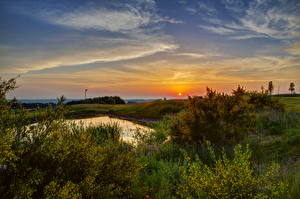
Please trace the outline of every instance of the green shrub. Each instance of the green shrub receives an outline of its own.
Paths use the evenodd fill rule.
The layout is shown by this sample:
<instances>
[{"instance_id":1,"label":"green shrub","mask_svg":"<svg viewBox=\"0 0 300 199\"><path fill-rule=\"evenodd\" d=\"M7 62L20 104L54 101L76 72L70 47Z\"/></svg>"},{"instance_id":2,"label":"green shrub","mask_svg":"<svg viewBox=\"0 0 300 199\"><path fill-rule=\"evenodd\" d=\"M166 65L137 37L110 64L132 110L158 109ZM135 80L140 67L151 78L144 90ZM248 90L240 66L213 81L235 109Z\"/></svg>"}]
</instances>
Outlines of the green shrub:
<instances>
[{"instance_id":1,"label":"green shrub","mask_svg":"<svg viewBox=\"0 0 300 199\"><path fill-rule=\"evenodd\" d=\"M28 112L24 110L12 110L6 102L5 95L7 91L15 86L4 85L0 81L0 192L1 198L111 198L127 198L132 196L132 180L140 166L136 160L135 154L132 148L120 141L120 128L116 125L104 125L93 128L85 128L81 126L71 125L63 120L64 109L63 102L64 98L59 99L58 106L53 110L50 106L45 110L36 112L37 124L31 124L32 121L28 120Z\"/></svg>"},{"instance_id":2,"label":"green shrub","mask_svg":"<svg viewBox=\"0 0 300 199\"><path fill-rule=\"evenodd\" d=\"M158 121L154 123L149 123L149 127L153 129L151 132L144 131L140 129L137 129L134 136L135 138L138 142L136 142L140 145L151 144L159 144L163 143L168 139L171 123L170 117L166 116L163 119Z\"/></svg>"},{"instance_id":3,"label":"green shrub","mask_svg":"<svg viewBox=\"0 0 300 199\"><path fill-rule=\"evenodd\" d=\"M253 109L257 111L268 110L284 111L285 109L285 108L284 104L280 102L280 100L264 93L261 93L254 91L250 92L246 92L247 95L250 96L249 100L249 104L253 105Z\"/></svg>"},{"instance_id":4,"label":"green shrub","mask_svg":"<svg viewBox=\"0 0 300 199\"><path fill-rule=\"evenodd\" d=\"M217 144L234 144L244 139L247 134L251 129L253 121L256 117L256 114L251 113L252 107L248 102L250 96L238 94L234 95L220 94L207 88L207 93L204 98L198 97L190 97L183 112L179 113L173 120L173 125L171 128L171 137L177 141L200 142L207 140Z\"/></svg>"},{"instance_id":5,"label":"green shrub","mask_svg":"<svg viewBox=\"0 0 300 199\"><path fill-rule=\"evenodd\" d=\"M196 198L219 199L233 199L231 198L242 199L246 198L249 199L254 198L258 199L267 198L265 199L281 198L287 194L287 185L281 181L278 174L279 166L275 164L271 164L263 173L260 173L254 169L250 162L251 153L248 146L244 151L239 144L235 149L233 158L228 158L224 151L220 158L216 158L214 150L208 145L209 152L214 163L211 167L205 164L199 159L193 162L191 160L187 155L185 166L181 167L183 182L178 191L182 198Z\"/></svg>"},{"instance_id":6,"label":"green shrub","mask_svg":"<svg viewBox=\"0 0 300 199\"><path fill-rule=\"evenodd\" d=\"M238 86L236 90L233 90L232 95L217 92L207 88L207 94L203 97L189 97L184 110L173 118L173 123L171 126L171 136L174 141L189 142L203 142L204 140L208 140L215 144L224 145L233 145L244 140L250 132L254 132L256 125L256 121L259 115L255 112L265 110L281 112L285 109L283 106L278 100L273 98L265 93L251 92L246 91L243 87ZM275 128L276 124L271 124Z\"/></svg>"},{"instance_id":7,"label":"green shrub","mask_svg":"<svg viewBox=\"0 0 300 199\"><path fill-rule=\"evenodd\" d=\"M133 184L134 198L142 198L146 195L150 195L152 199L153 198L165 198L163 199L177 198L176 192L178 185L180 177L179 166L179 162L173 162L161 160L156 159L154 156L139 156L139 160L143 167L135 178Z\"/></svg>"},{"instance_id":8,"label":"green shrub","mask_svg":"<svg viewBox=\"0 0 300 199\"><path fill-rule=\"evenodd\" d=\"M134 153L128 148L125 150L121 143L109 142L99 145L95 136L88 131L78 130L69 130L68 126L62 123L50 132L42 139L36 134L30 139L25 139L21 141L23 153L17 157L19 159L13 161L14 167L7 163L7 169L1 170L0 185L0 190L4 191L3 196L9 197L32 198L37 198L48 197L47 193L53 198L57 197L60 198L61 194L67 193L74 194L80 198L79 196L83 196L91 198L97 198L101 197L108 198L126 198L131 195L131 181L136 172L139 167L135 159ZM39 132L42 136L44 127L37 126ZM58 187L50 193L48 188L53 186ZM35 132L32 128L28 133Z\"/></svg>"}]
</instances>

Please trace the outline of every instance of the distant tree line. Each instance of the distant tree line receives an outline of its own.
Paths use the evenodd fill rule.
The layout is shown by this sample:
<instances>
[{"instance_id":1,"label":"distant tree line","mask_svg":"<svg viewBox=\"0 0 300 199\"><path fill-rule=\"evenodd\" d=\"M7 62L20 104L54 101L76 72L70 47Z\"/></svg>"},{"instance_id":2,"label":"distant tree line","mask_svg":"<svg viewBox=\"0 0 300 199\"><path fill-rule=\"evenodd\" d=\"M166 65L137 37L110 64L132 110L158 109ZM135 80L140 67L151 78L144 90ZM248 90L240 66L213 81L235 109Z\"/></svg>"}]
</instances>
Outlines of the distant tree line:
<instances>
[{"instance_id":1,"label":"distant tree line","mask_svg":"<svg viewBox=\"0 0 300 199\"><path fill-rule=\"evenodd\" d=\"M16 109L20 109L21 107L27 109L45 108L49 107L47 106L52 106L50 107L54 108L58 105L55 103L11 103L11 108Z\"/></svg>"},{"instance_id":2,"label":"distant tree line","mask_svg":"<svg viewBox=\"0 0 300 199\"><path fill-rule=\"evenodd\" d=\"M300 97L300 94L290 94L286 93L288 94L276 94L276 96L285 97Z\"/></svg>"},{"instance_id":3,"label":"distant tree line","mask_svg":"<svg viewBox=\"0 0 300 199\"><path fill-rule=\"evenodd\" d=\"M102 97L98 97L85 99L84 100L74 101L68 102L66 105L84 104L125 104L125 100L124 100L118 96L106 96Z\"/></svg>"},{"instance_id":4,"label":"distant tree line","mask_svg":"<svg viewBox=\"0 0 300 199\"><path fill-rule=\"evenodd\" d=\"M9 104L12 109L18 109L22 108L29 109L46 108L48 108L46 107L56 108L57 104L58 103L49 102L51 103L38 103L40 102L34 103L23 103L20 101L15 98L17 97L15 97L11 100L9 100ZM59 99L56 100L59 101Z\"/></svg>"}]
</instances>

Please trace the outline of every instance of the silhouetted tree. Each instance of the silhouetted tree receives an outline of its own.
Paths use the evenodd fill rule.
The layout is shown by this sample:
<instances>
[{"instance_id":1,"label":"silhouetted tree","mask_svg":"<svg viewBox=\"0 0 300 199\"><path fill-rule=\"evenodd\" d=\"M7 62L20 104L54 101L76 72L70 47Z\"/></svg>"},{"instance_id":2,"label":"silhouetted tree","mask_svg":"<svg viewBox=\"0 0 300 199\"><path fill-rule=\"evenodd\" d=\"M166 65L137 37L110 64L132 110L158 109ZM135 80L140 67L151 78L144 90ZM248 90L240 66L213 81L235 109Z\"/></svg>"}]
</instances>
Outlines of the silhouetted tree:
<instances>
[{"instance_id":1,"label":"silhouetted tree","mask_svg":"<svg viewBox=\"0 0 300 199\"><path fill-rule=\"evenodd\" d=\"M6 81L7 80L2 80L1 76L0 79L0 99L5 99L7 93L13 90L17 87L16 84L16 78L13 78Z\"/></svg>"},{"instance_id":2,"label":"silhouetted tree","mask_svg":"<svg viewBox=\"0 0 300 199\"><path fill-rule=\"evenodd\" d=\"M295 85L292 81L290 84L289 91L292 93L290 94L295 94Z\"/></svg>"},{"instance_id":3,"label":"silhouetted tree","mask_svg":"<svg viewBox=\"0 0 300 199\"><path fill-rule=\"evenodd\" d=\"M274 89L273 82L271 81L269 81L268 87L268 91L271 96Z\"/></svg>"}]
</instances>

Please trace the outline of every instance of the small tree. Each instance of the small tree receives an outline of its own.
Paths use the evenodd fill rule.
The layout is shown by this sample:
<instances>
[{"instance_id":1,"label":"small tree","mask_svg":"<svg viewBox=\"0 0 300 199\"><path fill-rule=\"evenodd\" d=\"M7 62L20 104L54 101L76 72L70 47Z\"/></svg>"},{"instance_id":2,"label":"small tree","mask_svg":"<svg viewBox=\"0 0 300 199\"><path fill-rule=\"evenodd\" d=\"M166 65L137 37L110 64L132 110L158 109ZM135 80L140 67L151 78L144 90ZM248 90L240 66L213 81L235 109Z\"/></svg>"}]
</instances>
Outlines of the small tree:
<instances>
[{"instance_id":1,"label":"small tree","mask_svg":"<svg viewBox=\"0 0 300 199\"><path fill-rule=\"evenodd\" d=\"M292 81L290 84L289 91L292 93L290 94L295 94L295 85Z\"/></svg>"},{"instance_id":2,"label":"small tree","mask_svg":"<svg viewBox=\"0 0 300 199\"><path fill-rule=\"evenodd\" d=\"M273 82L271 81L269 81L268 87L268 91L271 96L274 89Z\"/></svg>"}]
</instances>

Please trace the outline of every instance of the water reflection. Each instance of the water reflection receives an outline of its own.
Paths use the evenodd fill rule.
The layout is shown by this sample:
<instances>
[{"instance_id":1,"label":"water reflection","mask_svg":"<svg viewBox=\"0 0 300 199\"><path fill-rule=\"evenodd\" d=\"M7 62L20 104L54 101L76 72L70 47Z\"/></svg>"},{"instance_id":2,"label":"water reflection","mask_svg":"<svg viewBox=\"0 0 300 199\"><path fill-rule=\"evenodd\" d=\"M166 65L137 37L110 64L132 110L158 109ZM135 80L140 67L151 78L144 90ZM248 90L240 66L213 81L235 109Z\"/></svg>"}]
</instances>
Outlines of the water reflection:
<instances>
[{"instance_id":1,"label":"water reflection","mask_svg":"<svg viewBox=\"0 0 300 199\"><path fill-rule=\"evenodd\" d=\"M121 136L124 141L130 142L134 142L134 134L137 130L145 132L147 132L151 131L151 128L141 125L125 120L114 118L113 118L106 116L103 116L99 117L90 118L82 119L76 119L71 121L73 121L77 124L82 124L85 126L95 126L101 124L105 124L117 122L122 130L122 134Z\"/></svg>"}]
</instances>

